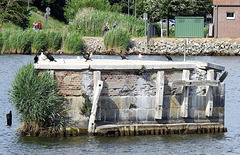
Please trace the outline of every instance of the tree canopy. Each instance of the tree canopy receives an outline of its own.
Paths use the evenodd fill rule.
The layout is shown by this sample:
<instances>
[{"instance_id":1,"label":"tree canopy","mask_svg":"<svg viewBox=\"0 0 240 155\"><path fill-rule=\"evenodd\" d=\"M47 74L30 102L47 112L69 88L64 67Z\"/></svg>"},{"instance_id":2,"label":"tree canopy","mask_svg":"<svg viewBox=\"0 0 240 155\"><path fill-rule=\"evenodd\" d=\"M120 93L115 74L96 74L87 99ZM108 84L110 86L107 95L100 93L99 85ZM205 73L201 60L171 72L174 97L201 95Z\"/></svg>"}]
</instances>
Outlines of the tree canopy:
<instances>
[{"instance_id":1,"label":"tree canopy","mask_svg":"<svg viewBox=\"0 0 240 155\"><path fill-rule=\"evenodd\" d=\"M30 15L28 10L27 9L27 0L2 0L2 2L0 4L0 16L1 20L0 29L4 23L5 22L11 22L17 25L18 25L23 28L27 28L28 26L28 16Z\"/></svg>"}]
</instances>

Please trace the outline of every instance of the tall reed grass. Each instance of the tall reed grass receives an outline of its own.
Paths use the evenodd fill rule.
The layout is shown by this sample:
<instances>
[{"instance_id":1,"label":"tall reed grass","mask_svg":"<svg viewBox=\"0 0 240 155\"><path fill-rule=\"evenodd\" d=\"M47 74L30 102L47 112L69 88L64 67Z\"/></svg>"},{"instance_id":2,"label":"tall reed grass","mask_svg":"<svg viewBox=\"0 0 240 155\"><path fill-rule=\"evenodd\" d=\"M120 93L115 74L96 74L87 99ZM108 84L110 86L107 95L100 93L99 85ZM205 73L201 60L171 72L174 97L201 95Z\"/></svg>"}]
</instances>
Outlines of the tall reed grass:
<instances>
[{"instance_id":1,"label":"tall reed grass","mask_svg":"<svg viewBox=\"0 0 240 155\"><path fill-rule=\"evenodd\" d=\"M110 27L110 29L113 29L113 26L116 21L120 27L125 31L127 31L131 36L135 37L139 37L144 36L144 29L145 24L144 20L140 19L141 18L136 18L132 16L120 14L121 13L103 11L95 10L91 8L86 8L79 10L79 11L76 15L73 21L73 24L69 26L69 29L73 31L78 31L81 35L86 36L102 36L103 34L103 30L106 23L109 23Z\"/></svg>"},{"instance_id":2,"label":"tall reed grass","mask_svg":"<svg viewBox=\"0 0 240 155\"><path fill-rule=\"evenodd\" d=\"M57 82L52 77L49 72L45 71L40 76L34 68L33 64L31 63L22 67L16 74L12 84L12 88L9 93L11 100L18 113L22 122L38 124L39 127L48 128L48 127L57 128L63 125L64 121L64 113L67 109L63 98L58 95L57 90Z\"/></svg>"},{"instance_id":3,"label":"tall reed grass","mask_svg":"<svg viewBox=\"0 0 240 155\"><path fill-rule=\"evenodd\" d=\"M66 31L58 31L49 29L49 30L34 31L30 29L29 30L11 29L4 29L6 30L0 32L0 53L10 53L29 54L33 54L38 52L42 49L45 50L49 50L54 53L55 52L60 49L66 50L67 54L80 53L82 52L84 46L84 42L80 34L75 32L71 34Z\"/></svg>"},{"instance_id":4,"label":"tall reed grass","mask_svg":"<svg viewBox=\"0 0 240 155\"><path fill-rule=\"evenodd\" d=\"M69 33L69 35L68 33L64 39L64 49L66 52L71 51L76 54L81 54L84 48L84 40L83 40L81 35L78 33Z\"/></svg>"},{"instance_id":5,"label":"tall reed grass","mask_svg":"<svg viewBox=\"0 0 240 155\"><path fill-rule=\"evenodd\" d=\"M125 31L118 27L115 29L113 29L106 33L104 37L104 45L107 50L112 49L112 48L116 50L127 50L130 44L130 40L131 38L128 32Z\"/></svg>"},{"instance_id":6,"label":"tall reed grass","mask_svg":"<svg viewBox=\"0 0 240 155\"><path fill-rule=\"evenodd\" d=\"M1 55L1 51L3 47L3 36L1 31L0 34L0 53Z\"/></svg>"}]
</instances>

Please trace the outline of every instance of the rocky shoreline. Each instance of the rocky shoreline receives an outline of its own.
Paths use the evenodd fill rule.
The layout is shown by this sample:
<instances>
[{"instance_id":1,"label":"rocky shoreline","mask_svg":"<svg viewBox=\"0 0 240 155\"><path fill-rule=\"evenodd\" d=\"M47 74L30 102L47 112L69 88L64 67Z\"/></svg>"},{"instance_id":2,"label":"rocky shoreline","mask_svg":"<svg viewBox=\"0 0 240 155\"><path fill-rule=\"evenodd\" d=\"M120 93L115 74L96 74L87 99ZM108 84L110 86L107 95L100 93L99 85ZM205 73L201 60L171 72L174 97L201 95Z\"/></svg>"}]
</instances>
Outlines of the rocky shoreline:
<instances>
[{"instance_id":1,"label":"rocky shoreline","mask_svg":"<svg viewBox=\"0 0 240 155\"><path fill-rule=\"evenodd\" d=\"M225 39L207 38L199 39L191 38L189 39L188 40L188 44L186 52L187 55L207 55L232 56L236 56L240 55L240 39ZM126 51L126 54L134 54L157 55L162 55L166 53L166 52L171 55L183 55L184 53L184 47L185 43L184 38L153 38L149 40L148 45L146 45L146 38L133 38L130 47L128 51ZM92 38L93 39L89 38L85 40L86 46L84 50L94 52L94 54L107 54L111 55L116 53L112 50L110 51L106 51L104 47L103 39L101 38L96 39Z\"/></svg>"},{"instance_id":2,"label":"rocky shoreline","mask_svg":"<svg viewBox=\"0 0 240 155\"><path fill-rule=\"evenodd\" d=\"M186 55L200 56L204 55L213 56L211 55L222 56L240 56L240 39L236 38L235 39L227 38L188 38L188 45L186 49ZM147 44L147 38L132 38L129 49L124 53L131 55L135 54L152 55L163 55L167 53L170 55L183 55L184 51L185 39L183 38L151 38ZM104 55L116 55L120 52L114 49L106 50L104 46L104 41L102 37L83 37L85 44L84 51L91 52L95 54ZM70 53L61 49L57 51L49 51L53 54L77 55L74 53ZM9 51L8 52L4 52L1 54L24 54L14 51ZM35 54L34 52L30 54Z\"/></svg>"}]
</instances>

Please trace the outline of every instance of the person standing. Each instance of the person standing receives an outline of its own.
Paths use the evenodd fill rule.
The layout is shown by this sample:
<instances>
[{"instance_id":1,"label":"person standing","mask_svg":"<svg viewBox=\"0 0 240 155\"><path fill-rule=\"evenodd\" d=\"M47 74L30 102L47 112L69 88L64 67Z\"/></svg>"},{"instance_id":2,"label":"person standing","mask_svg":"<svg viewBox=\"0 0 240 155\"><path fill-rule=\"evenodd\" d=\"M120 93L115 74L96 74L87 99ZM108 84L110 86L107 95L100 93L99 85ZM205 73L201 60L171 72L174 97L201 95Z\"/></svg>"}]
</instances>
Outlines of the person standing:
<instances>
[{"instance_id":1,"label":"person standing","mask_svg":"<svg viewBox=\"0 0 240 155\"><path fill-rule=\"evenodd\" d=\"M106 35L104 34L110 30L108 23L106 23L104 28L103 35Z\"/></svg>"},{"instance_id":2,"label":"person standing","mask_svg":"<svg viewBox=\"0 0 240 155\"><path fill-rule=\"evenodd\" d=\"M42 24L40 20L39 20L38 24L36 25L38 25L38 29L41 30L42 28Z\"/></svg>"},{"instance_id":3,"label":"person standing","mask_svg":"<svg viewBox=\"0 0 240 155\"><path fill-rule=\"evenodd\" d=\"M114 29L118 26L117 22L116 21L113 27Z\"/></svg>"},{"instance_id":4,"label":"person standing","mask_svg":"<svg viewBox=\"0 0 240 155\"><path fill-rule=\"evenodd\" d=\"M35 22L37 21L34 21L33 26L33 30L35 30L35 32L38 28L38 23Z\"/></svg>"}]
</instances>

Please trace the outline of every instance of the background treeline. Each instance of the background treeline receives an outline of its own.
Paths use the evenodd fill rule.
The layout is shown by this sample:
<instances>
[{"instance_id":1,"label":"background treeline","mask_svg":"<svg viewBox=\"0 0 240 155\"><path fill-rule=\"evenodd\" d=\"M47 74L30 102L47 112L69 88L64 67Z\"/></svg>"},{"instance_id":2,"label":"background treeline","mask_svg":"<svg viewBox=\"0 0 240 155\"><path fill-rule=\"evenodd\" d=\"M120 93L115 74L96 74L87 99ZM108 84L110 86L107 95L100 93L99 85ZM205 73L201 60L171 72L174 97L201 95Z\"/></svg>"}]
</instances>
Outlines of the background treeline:
<instances>
[{"instance_id":1,"label":"background treeline","mask_svg":"<svg viewBox=\"0 0 240 155\"><path fill-rule=\"evenodd\" d=\"M155 22L160 20L160 18L173 18L176 16L181 16L185 15L192 16L202 16L206 17L207 14L212 14L212 0L200 0L202 1L192 0L1 0L0 7L0 19L1 25L5 22L12 22L24 28L28 28L28 20L27 20L30 15L27 9L28 2L30 2L30 6L35 6L40 10L45 13L46 11L46 7L51 7L51 16L59 20L67 23L73 20L79 9L92 7L98 10L105 11L118 12L123 14L127 14L135 16L135 5L136 7L136 17L142 18L144 12L148 12L148 18L151 22Z\"/></svg>"}]
</instances>

